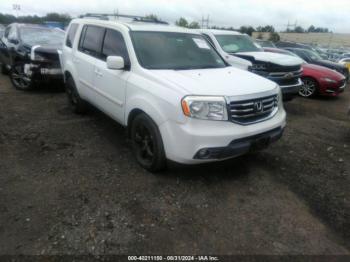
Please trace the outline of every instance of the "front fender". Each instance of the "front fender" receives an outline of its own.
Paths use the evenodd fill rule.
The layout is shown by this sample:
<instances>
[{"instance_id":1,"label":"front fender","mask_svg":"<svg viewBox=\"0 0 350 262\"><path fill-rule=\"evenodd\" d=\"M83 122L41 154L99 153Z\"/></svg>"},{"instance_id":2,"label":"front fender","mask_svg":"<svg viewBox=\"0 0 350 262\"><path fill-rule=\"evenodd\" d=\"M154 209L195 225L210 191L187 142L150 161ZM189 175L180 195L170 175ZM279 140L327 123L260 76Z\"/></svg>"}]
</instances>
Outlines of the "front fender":
<instances>
[{"instance_id":1,"label":"front fender","mask_svg":"<svg viewBox=\"0 0 350 262\"><path fill-rule=\"evenodd\" d=\"M167 109L158 104L163 103L155 100L157 99L152 98L152 96L151 96L138 95L134 96L128 100L125 112L125 125L127 125L129 120L130 114L133 110L140 110L147 114L150 118L151 117L154 122L159 126L166 121L167 121L167 115L170 115L166 113L168 109ZM160 110L161 107L164 110Z\"/></svg>"}]
</instances>

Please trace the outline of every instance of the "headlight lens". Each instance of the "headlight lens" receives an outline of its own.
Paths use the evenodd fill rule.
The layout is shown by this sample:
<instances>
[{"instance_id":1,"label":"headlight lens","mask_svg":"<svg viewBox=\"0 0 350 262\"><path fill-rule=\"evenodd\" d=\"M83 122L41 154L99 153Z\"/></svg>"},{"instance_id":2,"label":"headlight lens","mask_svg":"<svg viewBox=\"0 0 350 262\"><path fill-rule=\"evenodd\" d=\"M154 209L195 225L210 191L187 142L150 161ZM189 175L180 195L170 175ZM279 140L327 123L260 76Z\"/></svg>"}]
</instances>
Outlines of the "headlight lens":
<instances>
[{"instance_id":1,"label":"headlight lens","mask_svg":"<svg viewBox=\"0 0 350 262\"><path fill-rule=\"evenodd\" d=\"M337 83L337 81L330 78L326 78L328 77L324 78L323 79L323 80L329 83Z\"/></svg>"},{"instance_id":2,"label":"headlight lens","mask_svg":"<svg viewBox=\"0 0 350 262\"><path fill-rule=\"evenodd\" d=\"M212 120L221 121L228 120L226 101L224 97L208 96L186 96L182 101L182 107L183 111L186 116L198 119L207 120Z\"/></svg>"}]
</instances>

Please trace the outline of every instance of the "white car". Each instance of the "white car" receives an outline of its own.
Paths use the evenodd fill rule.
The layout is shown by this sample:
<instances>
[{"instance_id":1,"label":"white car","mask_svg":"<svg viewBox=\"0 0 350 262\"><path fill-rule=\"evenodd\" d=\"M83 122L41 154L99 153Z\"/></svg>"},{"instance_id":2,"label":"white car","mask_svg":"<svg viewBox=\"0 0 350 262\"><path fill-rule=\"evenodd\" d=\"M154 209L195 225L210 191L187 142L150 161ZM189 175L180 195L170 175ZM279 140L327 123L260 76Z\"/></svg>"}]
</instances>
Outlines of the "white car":
<instances>
[{"instance_id":1,"label":"white car","mask_svg":"<svg viewBox=\"0 0 350 262\"><path fill-rule=\"evenodd\" d=\"M157 171L166 167L166 159L181 163L194 164L222 160L242 155L253 149L264 147L280 138L286 123L286 114L284 110L279 87L273 82L252 73L229 66L201 34L176 27L135 22L129 23L82 18L72 21L67 31L65 43L60 57L65 79L68 97L74 111L79 113L85 111L87 102L93 105L127 128L138 164L150 171Z\"/></svg>"},{"instance_id":2,"label":"white car","mask_svg":"<svg viewBox=\"0 0 350 262\"><path fill-rule=\"evenodd\" d=\"M284 100L289 100L298 95L299 89L302 85L302 82L300 78L302 74L302 70L301 66L303 62L301 59L281 54L266 52L247 35L238 32L225 30L201 29L200 32L204 35L226 60L230 64L237 67L242 68L241 63L237 64L235 60L238 57L245 59L253 63L249 70L259 75L267 78L279 84L282 90Z\"/></svg>"}]
</instances>

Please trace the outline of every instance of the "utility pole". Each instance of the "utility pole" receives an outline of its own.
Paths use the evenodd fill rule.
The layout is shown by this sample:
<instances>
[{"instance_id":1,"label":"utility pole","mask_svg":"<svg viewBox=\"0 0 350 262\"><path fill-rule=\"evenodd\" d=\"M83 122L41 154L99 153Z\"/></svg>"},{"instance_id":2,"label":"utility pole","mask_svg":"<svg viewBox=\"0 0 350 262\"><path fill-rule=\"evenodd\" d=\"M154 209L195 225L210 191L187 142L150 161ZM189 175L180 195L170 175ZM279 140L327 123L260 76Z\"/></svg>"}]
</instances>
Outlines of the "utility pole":
<instances>
[{"instance_id":1,"label":"utility pole","mask_svg":"<svg viewBox=\"0 0 350 262\"><path fill-rule=\"evenodd\" d=\"M209 19L209 14L205 20L204 16L202 16L201 27L201 28L205 28L208 29L209 28L209 24L210 20Z\"/></svg>"},{"instance_id":2,"label":"utility pole","mask_svg":"<svg viewBox=\"0 0 350 262\"><path fill-rule=\"evenodd\" d=\"M16 14L17 19L18 17L18 11L22 10L21 9L21 6L18 4L13 4L13 10L15 10Z\"/></svg>"}]
</instances>

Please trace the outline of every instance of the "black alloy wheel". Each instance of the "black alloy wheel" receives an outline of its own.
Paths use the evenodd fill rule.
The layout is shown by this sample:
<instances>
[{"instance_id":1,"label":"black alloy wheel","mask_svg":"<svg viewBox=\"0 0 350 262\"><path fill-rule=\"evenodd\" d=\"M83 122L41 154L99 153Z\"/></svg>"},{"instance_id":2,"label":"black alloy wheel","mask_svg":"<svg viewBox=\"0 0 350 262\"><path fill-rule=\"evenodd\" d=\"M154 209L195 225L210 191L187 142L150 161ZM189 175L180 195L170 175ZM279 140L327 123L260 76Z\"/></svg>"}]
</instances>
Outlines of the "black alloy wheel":
<instances>
[{"instance_id":1,"label":"black alloy wheel","mask_svg":"<svg viewBox=\"0 0 350 262\"><path fill-rule=\"evenodd\" d=\"M81 114L82 114L86 113L87 109L87 103L80 97L75 85L74 80L71 78L73 77L69 77L66 82L66 92L68 100L69 105L71 109L74 113Z\"/></svg>"},{"instance_id":2,"label":"black alloy wheel","mask_svg":"<svg viewBox=\"0 0 350 262\"><path fill-rule=\"evenodd\" d=\"M13 65L10 72L10 79L13 85L16 89L24 91L29 90L33 88L33 84L31 79L24 73L24 64L22 63L17 63Z\"/></svg>"},{"instance_id":3,"label":"black alloy wheel","mask_svg":"<svg viewBox=\"0 0 350 262\"><path fill-rule=\"evenodd\" d=\"M150 117L143 113L141 113L135 117L132 123L131 130L131 134L132 146L134 154L138 163L144 168L151 172L155 172L163 170L166 166L166 160L161 136L158 127Z\"/></svg>"}]
</instances>

